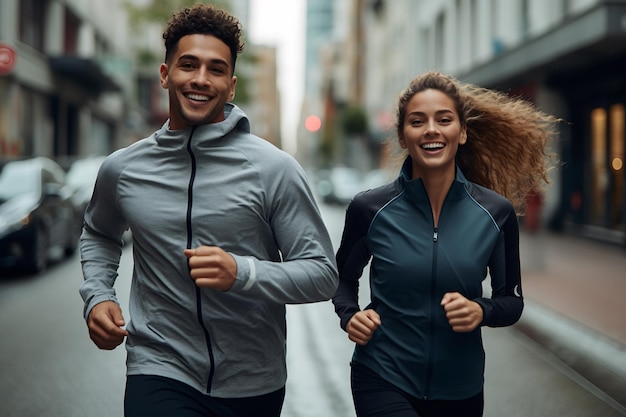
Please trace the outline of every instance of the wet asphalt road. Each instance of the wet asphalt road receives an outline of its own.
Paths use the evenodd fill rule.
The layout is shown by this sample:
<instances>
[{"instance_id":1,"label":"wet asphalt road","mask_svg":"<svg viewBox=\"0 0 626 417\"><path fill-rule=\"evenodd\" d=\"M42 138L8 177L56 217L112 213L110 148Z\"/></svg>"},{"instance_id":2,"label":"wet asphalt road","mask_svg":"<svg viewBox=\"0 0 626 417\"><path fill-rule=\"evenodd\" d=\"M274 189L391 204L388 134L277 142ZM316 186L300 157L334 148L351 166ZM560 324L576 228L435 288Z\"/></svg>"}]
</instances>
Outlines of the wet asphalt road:
<instances>
[{"instance_id":1,"label":"wet asphalt road","mask_svg":"<svg viewBox=\"0 0 626 417\"><path fill-rule=\"evenodd\" d=\"M122 416L125 350L99 351L89 340L82 316L82 301L77 292L82 280L78 255L52 266L43 276L26 277L3 273L0 288L0 417L87 417L107 417ZM626 415L612 404L610 399L537 344L514 328L484 329L485 348L487 355L485 417L545 416L594 417L610 417ZM339 326L330 301L314 304L288 307L288 381L283 417L354 417L349 385L349 362L353 346ZM129 246L125 251L116 288L123 304L127 302L132 263ZM335 244L339 242L343 220L344 208L323 206L322 210ZM363 285L363 297L367 297L367 286Z\"/></svg>"}]
</instances>

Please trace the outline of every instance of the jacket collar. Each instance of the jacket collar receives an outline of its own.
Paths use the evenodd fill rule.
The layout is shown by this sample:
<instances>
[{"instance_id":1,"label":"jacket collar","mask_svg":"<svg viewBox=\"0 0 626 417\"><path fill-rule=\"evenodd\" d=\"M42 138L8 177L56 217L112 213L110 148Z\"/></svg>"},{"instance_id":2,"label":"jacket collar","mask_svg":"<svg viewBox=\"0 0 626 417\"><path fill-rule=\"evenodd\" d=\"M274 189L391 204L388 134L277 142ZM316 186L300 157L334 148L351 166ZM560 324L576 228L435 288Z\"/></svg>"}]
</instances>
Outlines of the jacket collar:
<instances>
[{"instance_id":1,"label":"jacket collar","mask_svg":"<svg viewBox=\"0 0 626 417\"><path fill-rule=\"evenodd\" d=\"M418 198L427 196L422 178L412 179L412 160L409 155L405 160L402 166L399 180L405 190L409 195L413 195ZM465 194L465 190L469 183L469 182L461 170L458 165L456 165L455 174L455 178L448 192L446 199L456 199Z\"/></svg>"},{"instance_id":2,"label":"jacket collar","mask_svg":"<svg viewBox=\"0 0 626 417\"><path fill-rule=\"evenodd\" d=\"M169 118L159 130L155 132L155 137L158 144L165 147L177 148L181 148L187 145L187 141L192 137L194 147L205 148L218 145L224 137L237 131L244 133L250 133L250 123L245 113L237 106L231 103L226 103L224 110L225 120L217 123L213 123L191 126L178 130L169 130Z\"/></svg>"}]
</instances>

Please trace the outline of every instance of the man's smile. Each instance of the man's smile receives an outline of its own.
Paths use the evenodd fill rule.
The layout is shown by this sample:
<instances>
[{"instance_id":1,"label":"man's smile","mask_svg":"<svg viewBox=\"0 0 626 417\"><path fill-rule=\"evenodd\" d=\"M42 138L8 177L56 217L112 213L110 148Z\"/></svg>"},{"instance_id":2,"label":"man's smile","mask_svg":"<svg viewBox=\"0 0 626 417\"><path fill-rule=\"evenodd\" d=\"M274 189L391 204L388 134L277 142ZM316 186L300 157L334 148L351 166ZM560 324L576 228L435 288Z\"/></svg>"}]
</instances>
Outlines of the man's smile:
<instances>
[{"instance_id":1,"label":"man's smile","mask_svg":"<svg viewBox=\"0 0 626 417\"><path fill-rule=\"evenodd\" d=\"M209 97L205 95L190 93L186 93L188 94L184 94L185 97L191 100L197 101L201 101L206 102L204 101L209 101Z\"/></svg>"}]
</instances>

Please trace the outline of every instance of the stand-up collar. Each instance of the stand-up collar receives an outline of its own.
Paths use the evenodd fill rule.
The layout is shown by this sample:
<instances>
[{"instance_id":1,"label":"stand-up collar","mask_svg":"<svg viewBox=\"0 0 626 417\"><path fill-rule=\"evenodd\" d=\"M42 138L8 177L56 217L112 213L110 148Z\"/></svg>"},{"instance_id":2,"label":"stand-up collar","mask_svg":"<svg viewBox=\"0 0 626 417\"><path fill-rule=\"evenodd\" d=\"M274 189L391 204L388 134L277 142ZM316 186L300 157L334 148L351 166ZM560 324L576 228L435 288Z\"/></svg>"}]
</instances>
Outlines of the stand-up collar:
<instances>
[{"instance_id":1,"label":"stand-up collar","mask_svg":"<svg viewBox=\"0 0 626 417\"><path fill-rule=\"evenodd\" d=\"M237 106L231 103L226 103L224 110L225 119L220 122L189 126L183 129L173 130L169 130L169 118L155 134L156 141L162 146L166 147L179 148L186 146L187 140L191 137L192 133L195 141L194 145L198 147L208 147L215 146L217 142L232 132L237 131L244 133L250 133L250 124L248 119L244 112Z\"/></svg>"},{"instance_id":2,"label":"stand-up collar","mask_svg":"<svg viewBox=\"0 0 626 417\"><path fill-rule=\"evenodd\" d=\"M426 196L425 187L422 178L412 179L412 160L410 156L408 156L403 163L400 174L400 180L406 192L409 194L417 197ZM449 192L448 190L447 198L460 198L465 192L465 188L469 182L459 167L455 164L455 179L451 185Z\"/></svg>"}]
</instances>

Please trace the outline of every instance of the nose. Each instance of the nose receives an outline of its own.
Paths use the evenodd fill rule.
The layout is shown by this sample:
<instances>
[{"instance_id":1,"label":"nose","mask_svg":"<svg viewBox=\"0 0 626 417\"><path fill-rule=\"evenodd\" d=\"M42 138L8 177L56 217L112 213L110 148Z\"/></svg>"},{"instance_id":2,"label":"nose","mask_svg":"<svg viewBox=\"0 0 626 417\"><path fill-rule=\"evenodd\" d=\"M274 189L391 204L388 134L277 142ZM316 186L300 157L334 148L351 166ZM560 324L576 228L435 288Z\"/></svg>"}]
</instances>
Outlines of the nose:
<instances>
[{"instance_id":1,"label":"nose","mask_svg":"<svg viewBox=\"0 0 626 417\"><path fill-rule=\"evenodd\" d=\"M425 134L429 136L430 136L438 134L438 131L436 123L434 120L429 120L426 125L426 129Z\"/></svg>"},{"instance_id":2,"label":"nose","mask_svg":"<svg viewBox=\"0 0 626 417\"><path fill-rule=\"evenodd\" d=\"M207 69L203 67L200 67L195 71L194 76L191 81L193 85L202 87L203 86L208 86L210 83L210 73Z\"/></svg>"}]
</instances>

